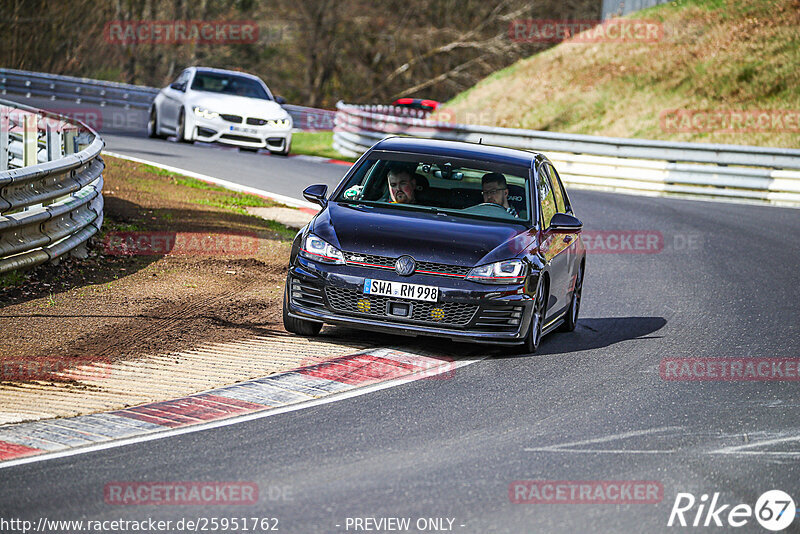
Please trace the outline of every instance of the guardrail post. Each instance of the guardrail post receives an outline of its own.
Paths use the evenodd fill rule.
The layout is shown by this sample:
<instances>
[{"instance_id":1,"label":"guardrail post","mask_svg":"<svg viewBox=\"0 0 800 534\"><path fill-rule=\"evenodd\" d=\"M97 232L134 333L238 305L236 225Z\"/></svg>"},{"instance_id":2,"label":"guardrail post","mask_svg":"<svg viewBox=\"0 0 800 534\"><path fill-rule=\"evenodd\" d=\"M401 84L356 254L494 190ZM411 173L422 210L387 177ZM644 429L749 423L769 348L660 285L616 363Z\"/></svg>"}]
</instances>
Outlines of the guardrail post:
<instances>
[{"instance_id":1,"label":"guardrail post","mask_svg":"<svg viewBox=\"0 0 800 534\"><path fill-rule=\"evenodd\" d=\"M64 151L65 155L70 155L76 152L76 129L67 129L64 134Z\"/></svg>"},{"instance_id":2,"label":"guardrail post","mask_svg":"<svg viewBox=\"0 0 800 534\"><path fill-rule=\"evenodd\" d=\"M45 118L46 132L46 145L47 161L53 161L62 158L62 138L61 133L58 129L53 127L51 118ZM69 194L42 203L43 206L54 204L70 198L73 195Z\"/></svg>"},{"instance_id":3,"label":"guardrail post","mask_svg":"<svg viewBox=\"0 0 800 534\"><path fill-rule=\"evenodd\" d=\"M22 156L23 164L23 168L37 164L38 160L38 134L37 123L38 115L26 114L23 117L23 152Z\"/></svg>"},{"instance_id":4,"label":"guardrail post","mask_svg":"<svg viewBox=\"0 0 800 534\"><path fill-rule=\"evenodd\" d=\"M9 156L9 140L10 118L10 114L9 109L4 106L0 106L0 171L8 170Z\"/></svg>"},{"instance_id":5,"label":"guardrail post","mask_svg":"<svg viewBox=\"0 0 800 534\"><path fill-rule=\"evenodd\" d=\"M53 161L62 157L61 137L61 133L53 128L48 119L46 127L46 139L47 161Z\"/></svg>"}]
</instances>

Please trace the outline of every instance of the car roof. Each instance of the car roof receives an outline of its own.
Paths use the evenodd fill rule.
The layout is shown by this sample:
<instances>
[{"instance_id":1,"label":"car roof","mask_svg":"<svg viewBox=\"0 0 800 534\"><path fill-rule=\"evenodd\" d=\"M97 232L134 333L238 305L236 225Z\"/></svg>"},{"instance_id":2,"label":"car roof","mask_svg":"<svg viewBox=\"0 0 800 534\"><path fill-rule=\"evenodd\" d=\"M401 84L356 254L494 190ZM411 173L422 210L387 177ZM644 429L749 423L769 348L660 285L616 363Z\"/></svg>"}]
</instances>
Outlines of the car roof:
<instances>
[{"instance_id":1,"label":"car roof","mask_svg":"<svg viewBox=\"0 0 800 534\"><path fill-rule=\"evenodd\" d=\"M260 78L254 75L245 72L237 71L207 67L193 67L196 72L205 72L221 74L237 75L252 78L260 81Z\"/></svg>"},{"instance_id":2,"label":"car roof","mask_svg":"<svg viewBox=\"0 0 800 534\"><path fill-rule=\"evenodd\" d=\"M373 150L404 152L438 156L489 161L502 164L524 166L530 168L537 161L546 160L544 156L538 153L515 149L466 142L406 137L391 137L383 140L374 145Z\"/></svg>"}]
</instances>

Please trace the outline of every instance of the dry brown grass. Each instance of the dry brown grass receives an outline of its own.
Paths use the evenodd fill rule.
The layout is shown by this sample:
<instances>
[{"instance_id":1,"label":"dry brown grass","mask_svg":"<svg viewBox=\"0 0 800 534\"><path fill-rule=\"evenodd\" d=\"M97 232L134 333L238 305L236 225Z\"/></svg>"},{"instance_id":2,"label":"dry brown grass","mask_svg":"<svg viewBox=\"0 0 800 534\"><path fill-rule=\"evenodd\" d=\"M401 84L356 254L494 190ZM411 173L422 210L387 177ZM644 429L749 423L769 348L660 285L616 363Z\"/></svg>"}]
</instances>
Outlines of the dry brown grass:
<instances>
[{"instance_id":1,"label":"dry brown grass","mask_svg":"<svg viewBox=\"0 0 800 534\"><path fill-rule=\"evenodd\" d=\"M445 105L459 117L480 117L483 124L563 132L613 136L789 147L798 147L798 133L776 131L749 133L704 132L674 133L662 130L659 118L661 111L676 109L711 110L760 110L767 109L800 110L800 0L683 0L636 13L631 18L656 19L664 25L664 38L655 43L583 43L565 42L549 50L518 62L486 79Z\"/></svg>"}]
</instances>

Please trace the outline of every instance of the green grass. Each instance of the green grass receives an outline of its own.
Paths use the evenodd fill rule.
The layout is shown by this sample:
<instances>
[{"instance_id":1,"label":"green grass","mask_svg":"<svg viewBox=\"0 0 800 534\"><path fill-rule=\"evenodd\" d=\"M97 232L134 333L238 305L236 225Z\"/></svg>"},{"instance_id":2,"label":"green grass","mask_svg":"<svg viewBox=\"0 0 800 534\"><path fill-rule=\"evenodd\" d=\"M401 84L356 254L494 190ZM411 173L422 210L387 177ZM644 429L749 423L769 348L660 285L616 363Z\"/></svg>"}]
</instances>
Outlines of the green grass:
<instances>
[{"instance_id":1,"label":"green grass","mask_svg":"<svg viewBox=\"0 0 800 534\"><path fill-rule=\"evenodd\" d=\"M263 219L260 218L262 222L266 222L267 227L271 230L279 234L281 238L289 241L293 240L296 234L297 234L297 230L289 228L282 224L276 221Z\"/></svg>"},{"instance_id":2,"label":"green grass","mask_svg":"<svg viewBox=\"0 0 800 534\"><path fill-rule=\"evenodd\" d=\"M138 224L128 223L123 223L117 222L107 216L103 222L103 231L107 233L112 232L137 232L144 231L147 229L143 226Z\"/></svg>"},{"instance_id":3,"label":"green grass","mask_svg":"<svg viewBox=\"0 0 800 534\"><path fill-rule=\"evenodd\" d=\"M24 282L24 276L18 271L12 271L6 273L0 274L0 288L14 287Z\"/></svg>"},{"instance_id":4,"label":"green grass","mask_svg":"<svg viewBox=\"0 0 800 534\"><path fill-rule=\"evenodd\" d=\"M251 195L235 193L224 195L220 195L210 198L194 200L192 202L198 204L218 207L239 213L247 214L246 207L272 207L277 205L277 203Z\"/></svg>"},{"instance_id":5,"label":"green grass","mask_svg":"<svg viewBox=\"0 0 800 534\"><path fill-rule=\"evenodd\" d=\"M191 203L221 208L242 215L254 217L285 239L293 239L296 232L280 223L271 220L267 220L249 213L246 208L251 207L287 207L279 203L250 194L232 191L223 187L148 165L138 164L145 172L169 178L173 184L210 192L211 196L199 199L190 199ZM134 231L142 229L134 225L115 224L113 229L119 231ZM175 216L171 213L163 213L158 216L167 221L172 221Z\"/></svg>"},{"instance_id":6,"label":"green grass","mask_svg":"<svg viewBox=\"0 0 800 534\"><path fill-rule=\"evenodd\" d=\"M332 147L333 134L330 130L325 132L300 132L292 134L292 142L291 153L317 156L353 162L356 160L342 155Z\"/></svg>"},{"instance_id":7,"label":"green grass","mask_svg":"<svg viewBox=\"0 0 800 534\"><path fill-rule=\"evenodd\" d=\"M146 172L170 178L174 184L181 185L197 189L222 192L228 192L228 189L193 178L153 166L143 164L141 167Z\"/></svg>"}]
</instances>

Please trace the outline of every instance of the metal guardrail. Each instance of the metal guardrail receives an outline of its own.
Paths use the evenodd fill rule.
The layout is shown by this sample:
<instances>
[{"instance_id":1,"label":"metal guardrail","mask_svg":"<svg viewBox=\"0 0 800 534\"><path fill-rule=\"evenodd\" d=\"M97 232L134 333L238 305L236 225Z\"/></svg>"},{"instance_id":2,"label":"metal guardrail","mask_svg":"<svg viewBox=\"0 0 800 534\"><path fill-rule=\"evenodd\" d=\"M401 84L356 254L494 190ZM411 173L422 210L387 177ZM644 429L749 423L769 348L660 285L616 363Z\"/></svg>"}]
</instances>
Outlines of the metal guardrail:
<instances>
[{"instance_id":1,"label":"metal guardrail","mask_svg":"<svg viewBox=\"0 0 800 534\"><path fill-rule=\"evenodd\" d=\"M102 172L105 166L99 155L105 143L91 128L62 116L0 99L0 273L31 266L55 259L69 252L77 256L85 256L85 242L99 231L103 221Z\"/></svg>"},{"instance_id":2,"label":"metal guardrail","mask_svg":"<svg viewBox=\"0 0 800 534\"><path fill-rule=\"evenodd\" d=\"M428 120L408 115L406 111L388 106L358 106L338 102L333 139L333 147L348 157L358 157L376 142L390 135L404 135L449 140L463 141L531 150L545 153L556 165L562 178L573 186L648 195L671 195L698 198L764 202L787 206L800 207L800 150L778 148L660 141L602 137L472 125L455 124Z\"/></svg>"},{"instance_id":3,"label":"metal guardrail","mask_svg":"<svg viewBox=\"0 0 800 534\"><path fill-rule=\"evenodd\" d=\"M152 87L126 84L83 78L0 68L0 94L8 94L43 97L55 100L80 104L87 103L96 104L102 107L109 106L131 109L148 110L153 100L160 90ZM290 115L296 128L306 131L332 130L335 111L288 104L281 105Z\"/></svg>"}]
</instances>

